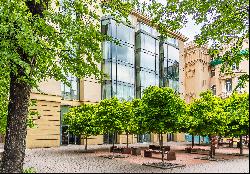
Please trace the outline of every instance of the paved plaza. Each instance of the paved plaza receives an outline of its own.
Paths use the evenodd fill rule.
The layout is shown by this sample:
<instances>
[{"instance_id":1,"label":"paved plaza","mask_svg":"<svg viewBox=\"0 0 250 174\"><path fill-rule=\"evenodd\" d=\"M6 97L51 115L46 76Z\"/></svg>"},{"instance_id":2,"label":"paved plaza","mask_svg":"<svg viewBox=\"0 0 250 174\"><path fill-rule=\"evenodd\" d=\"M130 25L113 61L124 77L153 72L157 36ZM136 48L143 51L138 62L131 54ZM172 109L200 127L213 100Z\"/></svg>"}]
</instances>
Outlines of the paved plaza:
<instances>
[{"instance_id":1,"label":"paved plaza","mask_svg":"<svg viewBox=\"0 0 250 174\"><path fill-rule=\"evenodd\" d=\"M248 157L242 157L230 155L224 155L227 153L238 153L240 149L234 148L226 148L216 149L216 157L222 157L228 160L222 161L212 161L197 159L194 158L202 155L196 154L188 154L180 151L186 147L186 144L171 142L167 144L170 145L172 150L177 152L175 161L166 161L168 162L182 164L186 164L186 167L170 169L160 169L141 165L142 163L149 162L160 162L160 156L155 155L155 158L146 158L142 156L132 156L130 155L126 158L120 158L110 159L99 157L103 155L109 155L108 149L112 145L93 145L89 146L89 150L94 152L92 153L84 153L84 145L76 145L62 146L58 148L49 148L27 149L24 168L33 167L35 168L37 172L46 173L46 172L53 173L103 173L209 173L213 172L222 173L249 173L249 161ZM145 147L149 144L136 144L132 146L140 146ZM244 154L249 154L249 149L244 149ZM209 146L205 146L201 148L209 148Z\"/></svg>"},{"instance_id":2,"label":"paved plaza","mask_svg":"<svg viewBox=\"0 0 250 174\"><path fill-rule=\"evenodd\" d=\"M187 143L168 142L164 145L170 145L172 150L176 151L176 160L172 161L165 161L167 162L186 165L185 167L169 169L160 169L142 165L142 163L153 162L160 162L160 155L156 155L152 158L147 158L140 156L122 155L128 158L119 158L111 159L99 157L105 155L110 155L109 151L110 145L90 145L88 149L94 153L84 153L84 145L73 145L63 146L56 148L47 148L27 149L24 168L34 167L38 173L249 173L249 157L243 156L227 155L232 154L239 153L239 149L235 148L224 148L216 149L216 157L226 159L223 161L212 161L197 159L195 158L203 156L202 155L185 153L183 149L187 148ZM149 144L134 144L133 147L148 147ZM204 149L209 149L209 146L195 146ZM249 149L244 148L244 154L249 154ZM3 151L3 145L0 143L0 152ZM116 145L120 147L125 145Z\"/></svg>"}]
</instances>

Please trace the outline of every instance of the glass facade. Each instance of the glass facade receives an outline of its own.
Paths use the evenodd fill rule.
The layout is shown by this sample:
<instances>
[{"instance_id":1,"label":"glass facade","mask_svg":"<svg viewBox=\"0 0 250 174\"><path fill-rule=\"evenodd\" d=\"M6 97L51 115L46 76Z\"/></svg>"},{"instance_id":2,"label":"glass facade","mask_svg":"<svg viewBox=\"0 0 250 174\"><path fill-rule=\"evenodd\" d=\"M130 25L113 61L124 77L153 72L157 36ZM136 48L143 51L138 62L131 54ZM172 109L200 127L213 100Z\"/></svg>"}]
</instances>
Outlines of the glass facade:
<instances>
[{"instance_id":1,"label":"glass facade","mask_svg":"<svg viewBox=\"0 0 250 174\"><path fill-rule=\"evenodd\" d=\"M117 44L109 41L103 42L103 52L104 62L102 65L103 70L108 76L102 86L102 99L109 98L115 96L119 99L132 100L135 96L134 92L135 90L134 85L135 87L135 55L134 50L135 36L135 32L134 28L121 23L119 25L116 21L111 18L107 18L102 21L102 32L110 36L114 39L120 42Z\"/></svg>"},{"instance_id":2,"label":"glass facade","mask_svg":"<svg viewBox=\"0 0 250 174\"><path fill-rule=\"evenodd\" d=\"M170 38L165 39L161 38L160 47L160 84L161 86L165 86L173 88L176 92L179 92L179 52L178 43L176 39Z\"/></svg>"},{"instance_id":3,"label":"glass facade","mask_svg":"<svg viewBox=\"0 0 250 174\"><path fill-rule=\"evenodd\" d=\"M67 78L68 82L72 85L71 86L67 86L69 85L63 83L62 81L61 84L61 94L63 99L70 100L79 100L79 79L74 76L71 75L67 76Z\"/></svg>"},{"instance_id":4,"label":"glass facade","mask_svg":"<svg viewBox=\"0 0 250 174\"><path fill-rule=\"evenodd\" d=\"M102 20L102 32L110 36L120 42L117 44L109 41L103 42L103 52L104 62L102 65L103 70L108 76L102 86L102 99L116 96L120 99L130 100L135 97L141 98L144 89L150 86L167 86L172 88L179 93L179 53L178 42L176 39L168 37L164 39L160 38L156 30L149 26L141 22L138 23L135 28L124 24L118 23L110 17L107 17Z\"/></svg>"},{"instance_id":5,"label":"glass facade","mask_svg":"<svg viewBox=\"0 0 250 174\"><path fill-rule=\"evenodd\" d=\"M112 37L115 40L119 41L119 45L110 41L106 41L102 43L104 61L102 65L102 69L108 76L105 80L102 86L102 99L109 98L115 96L119 99L132 100L134 97L141 98L143 94L144 89L150 86L166 86L171 87L178 92L179 90L179 54L178 41L173 38L165 38L164 40L160 38L156 30L140 21L134 28L124 24L118 24L115 20L110 17L107 17L102 19L102 32L107 35ZM138 135L138 142L150 142L150 134ZM108 134L104 136L105 143L110 143L110 137Z\"/></svg>"},{"instance_id":6,"label":"glass facade","mask_svg":"<svg viewBox=\"0 0 250 174\"><path fill-rule=\"evenodd\" d=\"M138 23L136 35L136 46L135 44L136 52L136 97L141 99L143 92L144 89L150 86L159 86L159 41L157 37L157 33L155 30L148 26L142 23Z\"/></svg>"}]
</instances>

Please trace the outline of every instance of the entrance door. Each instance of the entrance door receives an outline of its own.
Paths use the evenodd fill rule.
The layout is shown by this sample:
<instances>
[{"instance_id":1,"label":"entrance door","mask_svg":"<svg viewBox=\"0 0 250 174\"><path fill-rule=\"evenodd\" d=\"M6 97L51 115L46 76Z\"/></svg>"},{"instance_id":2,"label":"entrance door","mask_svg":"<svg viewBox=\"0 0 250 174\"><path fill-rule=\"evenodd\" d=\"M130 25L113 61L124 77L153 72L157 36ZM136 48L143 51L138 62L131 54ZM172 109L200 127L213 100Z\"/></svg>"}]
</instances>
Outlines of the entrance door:
<instances>
[{"instance_id":1,"label":"entrance door","mask_svg":"<svg viewBox=\"0 0 250 174\"><path fill-rule=\"evenodd\" d=\"M68 144L71 144L80 145L80 136L73 135L70 131L69 134Z\"/></svg>"},{"instance_id":2,"label":"entrance door","mask_svg":"<svg viewBox=\"0 0 250 174\"><path fill-rule=\"evenodd\" d=\"M69 140L69 136L67 131L68 127L67 125L62 125L61 131L62 129L61 136L61 145L68 145L69 143L68 144Z\"/></svg>"}]
</instances>

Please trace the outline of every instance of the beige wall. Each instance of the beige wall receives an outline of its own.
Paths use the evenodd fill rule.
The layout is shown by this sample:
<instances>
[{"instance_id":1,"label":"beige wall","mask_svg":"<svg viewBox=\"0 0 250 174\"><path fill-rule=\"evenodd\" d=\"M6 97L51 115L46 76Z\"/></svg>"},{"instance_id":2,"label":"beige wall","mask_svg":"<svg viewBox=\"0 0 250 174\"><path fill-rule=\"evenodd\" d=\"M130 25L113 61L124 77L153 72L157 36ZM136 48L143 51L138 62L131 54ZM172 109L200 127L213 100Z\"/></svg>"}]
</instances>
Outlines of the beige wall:
<instances>
[{"instance_id":1,"label":"beige wall","mask_svg":"<svg viewBox=\"0 0 250 174\"><path fill-rule=\"evenodd\" d=\"M209 74L209 70L208 66L209 64L209 60L210 60L208 56L207 51L205 48L200 48L196 47L192 42L191 44L187 45L184 50L184 56L185 70L184 68L185 76L185 99L187 103L191 102L193 98L195 98L199 97L200 92L204 91L209 88L209 81L210 83Z\"/></svg>"},{"instance_id":2,"label":"beige wall","mask_svg":"<svg viewBox=\"0 0 250 174\"><path fill-rule=\"evenodd\" d=\"M184 100L185 96L185 64L184 49L184 42L180 40L178 40L179 48L179 90L181 98L183 98Z\"/></svg>"},{"instance_id":3,"label":"beige wall","mask_svg":"<svg viewBox=\"0 0 250 174\"><path fill-rule=\"evenodd\" d=\"M59 81L54 80L56 79L49 79L47 80L42 82L38 84L39 88L38 89L40 90L34 89L33 88L32 92L37 93L46 93L44 94L54 95L61 96L61 82Z\"/></svg>"},{"instance_id":4,"label":"beige wall","mask_svg":"<svg viewBox=\"0 0 250 174\"><path fill-rule=\"evenodd\" d=\"M225 83L227 78L232 78L232 88L234 89L237 84L239 76L245 73L249 74L249 61L243 61L240 63L239 70L235 70L232 75L226 75L220 72L221 65L216 65L214 68L209 65L211 58L207 53L208 49L206 46L202 47L197 46L191 42L185 46L184 52L185 68L185 99L188 104L193 98L198 98L200 93L201 92L211 88L214 85L216 85L216 95L223 97L226 97L232 93L225 93L225 88L226 84ZM246 86L242 91L248 92L249 88L249 82ZM243 49L248 47L248 40L244 42ZM211 77L211 69L215 69L215 76ZM224 48L229 48L229 46Z\"/></svg>"},{"instance_id":5,"label":"beige wall","mask_svg":"<svg viewBox=\"0 0 250 174\"><path fill-rule=\"evenodd\" d=\"M36 128L28 128L26 142L27 140L27 148L42 147L56 147L60 145L60 102L58 102L56 97L55 100L47 101L39 99L35 95L31 94L31 98L37 100L36 104L38 105L30 107L31 110L39 112L39 116L36 118L34 118L34 121L37 126Z\"/></svg>"}]
</instances>

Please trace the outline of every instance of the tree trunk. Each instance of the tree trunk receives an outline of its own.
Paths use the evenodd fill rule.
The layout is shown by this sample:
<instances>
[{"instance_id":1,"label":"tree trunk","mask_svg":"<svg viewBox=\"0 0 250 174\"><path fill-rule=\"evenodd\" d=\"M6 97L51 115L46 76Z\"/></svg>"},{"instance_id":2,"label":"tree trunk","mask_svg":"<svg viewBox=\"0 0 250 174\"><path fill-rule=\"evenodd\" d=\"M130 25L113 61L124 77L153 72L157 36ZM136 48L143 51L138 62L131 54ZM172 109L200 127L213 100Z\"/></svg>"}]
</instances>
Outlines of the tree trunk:
<instances>
[{"instance_id":1,"label":"tree trunk","mask_svg":"<svg viewBox=\"0 0 250 174\"><path fill-rule=\"evenodd\" d=\"M160 142L160 148L162 152L162 164L164 164L164 155L165 151L164 153L163 142L163 136L161 132L160 136L160 140L161 144Z\"/></svg>"},{"instance_id":2,"label":"tree trunk","mask_svg":"<svg viewBox=\"0 0 250 174\"><path fill-rule=\"evenodd\" d=\"M127 139L127 149L128 147L128 133L126 133Z\"/></svg>"},{"instance_id":3,"label":"tree trunk","mask_svg":"<svg viewBox=\"0 0 250 174\"><path fill-rule=\"evenodd\" d=\"M192 149L194 146L194 135L192 135Z\"/></svg>"},{"instance_id":4,"label":"tree trunk","mask_svg":"<svg viewBox=\"0 0 250 174\"><path fill-rule=\"evenodd\" d=\"M233 149L233 141L234 137L232 137L231 142L229 145L229 147L232 147Z\"/></svg>"},{"instance_id":5,"label":"tree trunk","mask_svg":"<svg viewBox=\"0 0 250 174\"><path fill-rule=\"evenodd\" d=\"M113 146L113 159L114 157L114 148L115 136L115 132L113 132L113 142L112 140Z\"/></svg>"},{"instance_id":6,"label":"tree trunk","mask_svg":"<svg viewBox=\"0 0 250 174\"><path fill-rule=\"evenodd\" d=\"M160 134L158 134L159 144L161 147L161 139Z\"/></svg>"},{"instance_id":7,"label":"tree trunk","mask_svg":"<svg viewBox=\"0 0 250 174\"><path fill-rule=\"evenodd\" d=\"M10 84L10 94L9 98L8 111L7 124L3 156L2 160L1 173L21 173L23 168L23 163L25 155L26 144L27 124L27 119L29 103L30 94L31 88L27 83L21 82L17 80L17 76L11 73L10 78L11 79Z\"/></svg>"},{"instance_id":8,"label":"tree trunk","mask_svg":"<svg viewBox=\"0 0 250 174\"><path fill-rule=\"evenodd\" d=\"M87 151L87 141L88 139L86 135L85 140L86 140L85 147L85 151Z\"/></svg>"},{"instance_id":9,"label":"tree trunk","mask_svg":"<svg viewBox=\"0 0 250 174\"><path fill-rule=\"evenodd\" d=\"M240 135L240 155L244 154L243 153L243 148L242 139L242 135Z\"/></svg>"},{"instance_id":10,"label":"tree trunk","mask_svg":"<svg viewBox=\"0 0 250 174\"><path fill-rule=\"evenodd\" d=\"M210 158L213 158L213 147L212 140L212 136L209 136L210 142L210 153L209 151Z\"/></svg>"}]
</instances>

